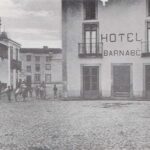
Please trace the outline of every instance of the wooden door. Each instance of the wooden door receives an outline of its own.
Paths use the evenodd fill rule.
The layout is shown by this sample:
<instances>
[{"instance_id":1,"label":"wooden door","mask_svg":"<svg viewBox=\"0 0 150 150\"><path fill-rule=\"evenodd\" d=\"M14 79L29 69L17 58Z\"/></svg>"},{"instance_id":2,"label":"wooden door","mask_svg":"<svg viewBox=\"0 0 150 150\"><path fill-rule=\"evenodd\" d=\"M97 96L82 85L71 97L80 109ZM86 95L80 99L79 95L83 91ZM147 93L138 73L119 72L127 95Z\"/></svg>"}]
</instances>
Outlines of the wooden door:
<instances>
[{"instance_id":1,"label":"wooden door","mask_svg":"<svg viewBox=\"0 0 150 150\"><path fill-rule=\"evenodd\" d=\"M89 99L95 99L99 97L99 67L97 66L84 66L83 69L83 94L84 98Z\"/></svg>"},{"instance_id":2,"label":"wooden door","mask_svg":"<svg viewBox=\"0 0 150 150\"><path fill-rule=\"evenodd\" d=\"M150 98L150 65L146 65L145 68L145 82L146 96L148 98Z\"/></svg>"},{"instance_id":3,"label":"wooden door","mask_svg":"<svg viewBox=\"0 0 150 150\"><path fill-rule=\"evenodd\" d=\"M131 86L130 81L131 83L130 79L131 81L130 76L130 66L128 65L115 65L117 66L113 66L113 96L117 96L122 97L130 96L130 89L131 91L130 84Z\"/></svg>"}]
</instances>

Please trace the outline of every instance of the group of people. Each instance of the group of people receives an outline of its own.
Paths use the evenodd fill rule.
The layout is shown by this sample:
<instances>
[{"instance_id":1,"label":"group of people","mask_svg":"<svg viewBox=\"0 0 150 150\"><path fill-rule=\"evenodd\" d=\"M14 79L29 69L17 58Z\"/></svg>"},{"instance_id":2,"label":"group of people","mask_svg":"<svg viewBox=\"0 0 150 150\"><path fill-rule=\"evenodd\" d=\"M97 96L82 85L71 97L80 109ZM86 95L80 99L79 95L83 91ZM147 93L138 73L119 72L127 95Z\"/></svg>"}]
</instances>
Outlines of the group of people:
<instances>
[{"instance_id":1,"label":"group of people","mask_svg":"<svg viewBox=\"0 0 150 150\"><path fill-rule=\"evenodd\" d=\"M42 99L46 99L46 86L44 82L40 83L42 84L36 86L35 89L36 98L39 99L39 98Z\"/></svg>"},{"instance_id":2,"label":"group of people","mask_svg":"<svg viewBox=\"0 0 150 150\"><path fill-rule=\"evenodd\" d=\"M36 86L35 89L36 98L39 99L39 98L42 99L46 99L46 86L44 82L40 83L42 84ZM57 92L58 90L56 85L55 84L53 88L54 94L54 98L58 97L57 96Z\"/></svg>"},{"instance_id":3,"label":"group of people","mask_svg":"<svg viewBox=\"0 0 150 150\"><path fill-rule=\"evenodd\" d=\"M28 96L32 97L33 93L33 86L32 88L31 84L26 83L25 81L19 80L19 82L18 82L15 90L14 91L13 87L9 86L6 88L4 92L6 93L9 101L11 101L12 97L12 93L14 93L15 101L18 101L18 95L19 96L23 98L23 101L25 101L27 97L30 97ZM35 86L35 95L37 99L46 99L46 86L45 82L43 82L40 84ZM58 97L57 96L57 92L58 90L56 85L54 85L53 90L54 94L54 98ZM2 93L1 86L0 87L0 96L1 94Z\"/></svg>"}]
</instances>

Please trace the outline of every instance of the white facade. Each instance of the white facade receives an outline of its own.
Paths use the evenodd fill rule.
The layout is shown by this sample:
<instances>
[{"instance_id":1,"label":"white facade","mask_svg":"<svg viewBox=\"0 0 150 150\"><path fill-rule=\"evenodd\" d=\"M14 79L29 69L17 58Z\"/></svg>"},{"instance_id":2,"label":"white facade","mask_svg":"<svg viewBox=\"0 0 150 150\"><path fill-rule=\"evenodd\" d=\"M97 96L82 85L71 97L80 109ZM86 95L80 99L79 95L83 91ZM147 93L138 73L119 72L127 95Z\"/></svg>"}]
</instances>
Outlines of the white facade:
<instances>
[{"instance_id":1,"label":"white facade","mask_svg":"<svg viewBox=\"0 0 150 150\"><path fill-rule=\"evenodd\" d=\"M1 53L0 66L1 70L0 77L0 81L8 86L13 86L11 87L16 88L16 85L19 80L20 72L21 68L20 55L20 49L21 45L12 40L7 38L7 37L5 38L1 35L0 43L1 47L0 49ZM5 34L7 33L3 33L1 34ZM4 54L4 58L3 56Z\"/></svg>"},{"instance_id":2,"label":"white facade","mask_svg":"<svg viewBox=\"0 0 150 150\"><path fill-rule=\"evenodd\" d=\"M62 0L62 30L64 66L63 77L65 86L64 89L67 97L79 97L92 98L109 97L113 98L120 97L149 97L149 69L150 62L148 42L150 33L148 29L148 25L150 17L149 14L148 1L144 0L109 0L104 7L100 0L95 0L95 17L86 19L86 6L85 1L81 0L77 1L71 0ZM97 68L98 70L92 82L92 66ZM89 72L89 76L83 73L86 68ZM99 93L94 93L94 85L97 89ZM95 43L96 49L91 46L93 46L92 42ZM90 43L90 47L86 44ZM94 79L98 84L94 83ZM88 86L87 93L85 91ZM130 82L127 85L126 82ZM94 68L93 69L93 75L94 73Z\"/></svg>"}]
</instances>

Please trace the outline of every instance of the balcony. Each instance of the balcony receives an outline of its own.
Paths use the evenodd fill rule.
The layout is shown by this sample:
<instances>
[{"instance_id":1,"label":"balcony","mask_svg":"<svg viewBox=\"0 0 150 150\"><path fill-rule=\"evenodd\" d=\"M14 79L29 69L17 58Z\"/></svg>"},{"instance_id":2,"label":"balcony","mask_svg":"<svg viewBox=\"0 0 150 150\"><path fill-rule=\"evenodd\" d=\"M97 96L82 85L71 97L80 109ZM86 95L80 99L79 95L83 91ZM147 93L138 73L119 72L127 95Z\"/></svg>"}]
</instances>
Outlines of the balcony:
<instances>
[{"instance_id":1,"label":"balcony","mask_svg":"<svg viewBox=\"0 0 150 150\"><path fill-rule=\"evenodd\" d=\"M12 59L11 62L11 69L21 70L21 65L22 67L21 63L22 62L14 59Z\"/></svg>"},{"instance_id":2,"label":"balcony","mask_svg":"<svg viewBox=\"0 0 150 150\"><path fill-rule=\"evenodd\" d=\"M141 57L150 57L150 41L145 41L143 42L142 40L141 44L141 48L142 54L141 52Z\"/></svg>"},{"instance_id":3,"label":"balcony","mask_svg":"<svg viewBox=\"0 0 150 150\"><path fill-rule=\"evenodd\" d=\"M78 46L78 56L81 58L102 58L103 48L103 43L79 43Z\"/></svg>"}]
</instances>

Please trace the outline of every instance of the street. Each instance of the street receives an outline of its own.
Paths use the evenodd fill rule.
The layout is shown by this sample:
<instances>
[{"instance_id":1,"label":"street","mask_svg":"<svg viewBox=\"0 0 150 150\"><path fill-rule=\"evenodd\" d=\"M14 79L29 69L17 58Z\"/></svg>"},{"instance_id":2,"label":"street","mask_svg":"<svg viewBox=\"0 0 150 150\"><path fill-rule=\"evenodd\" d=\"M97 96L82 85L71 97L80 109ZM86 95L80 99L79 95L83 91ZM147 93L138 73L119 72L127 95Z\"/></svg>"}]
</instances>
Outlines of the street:
<instances>
[{"instance_id":1,"label":"street","mask_svg":"<svg viewBox=\"0 0 150 150\"><path fill-rule=\"evenodd\" d=\"M150 101L61 101L57 100L53 101L47 100L29 100L25 102L15 102L13 101L10 103L6 101L0 101L0 150L150 150Z\"/></svg>"}]
</instances>

